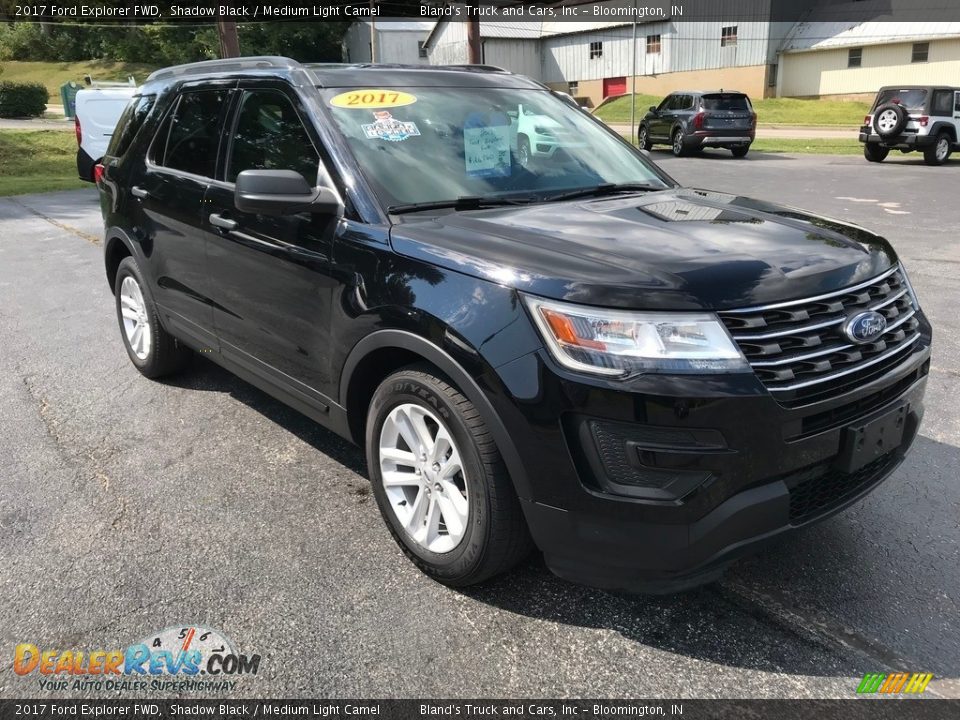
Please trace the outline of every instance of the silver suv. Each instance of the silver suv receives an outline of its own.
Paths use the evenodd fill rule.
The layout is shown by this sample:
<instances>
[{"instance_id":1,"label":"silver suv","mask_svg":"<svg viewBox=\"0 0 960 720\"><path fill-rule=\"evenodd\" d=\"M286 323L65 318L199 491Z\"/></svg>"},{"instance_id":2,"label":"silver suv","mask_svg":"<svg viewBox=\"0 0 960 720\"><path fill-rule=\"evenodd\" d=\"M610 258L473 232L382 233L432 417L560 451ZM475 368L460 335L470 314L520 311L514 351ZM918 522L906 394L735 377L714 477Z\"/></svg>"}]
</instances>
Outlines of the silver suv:
<instances>
[{"instance_id":1,"label":"silver suv","mask_svg":"<svg viewBox=\"0 0 960 720\"><path fill-rule=\"evenodd\" d=\"M864 156L870 162L882 162L892 148L905 153L922 149L927 165L942 165L953 151L960 147L960 88L941 86L889 86L880 89L860 131L859 139L864 145Z\"/></svg>"}]
</instances>

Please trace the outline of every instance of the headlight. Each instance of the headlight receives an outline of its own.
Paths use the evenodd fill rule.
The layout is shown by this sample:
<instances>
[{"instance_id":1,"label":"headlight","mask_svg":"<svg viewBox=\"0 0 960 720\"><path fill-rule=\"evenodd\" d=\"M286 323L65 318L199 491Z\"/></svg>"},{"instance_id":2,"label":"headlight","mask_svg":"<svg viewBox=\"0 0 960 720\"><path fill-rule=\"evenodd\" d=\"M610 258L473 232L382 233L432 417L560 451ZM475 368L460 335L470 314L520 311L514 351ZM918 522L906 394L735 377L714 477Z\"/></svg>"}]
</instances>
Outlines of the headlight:
<instances>
[{"instance_id":1,"label":"headlight","mask_svg":"<svg viewBox=\"0 0 960 720\"><path fill-rule=\"evenodd\" d=\"M900 270L906 286L912 301L913 306L916 310L920 310L920 304L915 291L908 277L905 267L901 263Z\"/></svg>"},{"instance_id":2,"label":"headlight","mask_svg":"<svg viewBox=\"0 0 960 720\"><path fill-rule=\"evenodd\" d=\"M541 135L548 136L554 136L554 131L550 128L542 126L534 126L534 132Z\"/></svg>"},{"instance_id":3,"label":"headlight","mask_svg":"<svg viewBox=\"0 0 960 720\"><path fill-rule=\"evenodd\" d=\"M565 367L579 371L610 376L621 376L637 372L713 374L717 373L750 372L750 367L723 325L714 315L707 313L639 312L601 309L524 296L525 301L553 358Z\"/></svg>"}]
</instances>

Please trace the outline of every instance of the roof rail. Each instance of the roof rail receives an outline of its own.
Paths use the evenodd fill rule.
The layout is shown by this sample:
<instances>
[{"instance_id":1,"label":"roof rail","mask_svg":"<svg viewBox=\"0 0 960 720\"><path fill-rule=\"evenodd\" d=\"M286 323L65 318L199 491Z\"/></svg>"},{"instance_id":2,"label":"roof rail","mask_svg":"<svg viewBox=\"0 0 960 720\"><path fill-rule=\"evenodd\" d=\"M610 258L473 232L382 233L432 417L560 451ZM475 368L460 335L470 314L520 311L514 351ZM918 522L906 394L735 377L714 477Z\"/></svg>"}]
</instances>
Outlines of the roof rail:
<instances>
[{"instance_id":1,"label":"roof rail","mask_svg":"<svg viewBox=\"0 0 960 720\"><path fill-rule=\"evenodd\" d=\"M148 76L146 82L154 80L174 77L184 75L201 74L215 72L224 72L260 68L286 68L290 69L301 67L300 63L289 58L277 56L254 56L250 57L229 58L197 62L168 67L155 71Z\"/></svg>"},{"instance_id":2,"label":"roof rail","mask_svg":"<svg viewBox=\"0 0 960 720\"><path fill-rule=\"evenodd\" d=\"M481 64L448 64L450 65L433 66L437 69L445 69L465 71L487 72L491 71L508 73L509 71L501 67L497 66Z\"/></svg>"}]
</instances>

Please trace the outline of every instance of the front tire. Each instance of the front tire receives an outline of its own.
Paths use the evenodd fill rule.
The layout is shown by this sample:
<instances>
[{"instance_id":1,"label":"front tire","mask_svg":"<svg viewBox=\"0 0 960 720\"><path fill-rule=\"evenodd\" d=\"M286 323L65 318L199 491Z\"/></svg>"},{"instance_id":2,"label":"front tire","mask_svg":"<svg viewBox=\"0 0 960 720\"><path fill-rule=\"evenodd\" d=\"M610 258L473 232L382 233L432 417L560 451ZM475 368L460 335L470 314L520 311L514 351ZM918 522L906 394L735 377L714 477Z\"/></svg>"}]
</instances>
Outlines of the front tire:
<instances>
[{"instance_id":1,"label":"front tire","mask_svg":"<svg viewBox=\"0 0 960 720\"><path fill-rule=\"evenodd\" d=\"M116 275L114 291L117 315L124 344L131 361L141 374L149 378L156 378L173 373L183 368L189 360L191 353L161 326L152 295L135 260L130 256L120 262Z\"/></svg>"},{"instance_id":2,"label":"front tire","mask_svg":"<svg viewBox=\"0 0 960 720\"><path fill-rule=\"evenodd\" d=\"M520 165L525 168L530 166L532 158L532 153L529 139L524 135L520 135L518 138L518 160Z\"/></svg>"},{"instance_id":3,"label":"front tire","mask_svg":"<svg viewBox=\"0 0 960 720\"><path fill-rule=\"evenodd\" d=\"M864 155L865 159L871 162L882 162L887 156L889 152L889 148L883 146L875 143L864 143Z\"/></svg>"},{"instance_id":4,"label":"front tire","mask_svg":"<svg viewBox=\"0 0 960 720\"><path fill-rule=\"evenodd\" d=\"M374 393L367 415L366 454L374 494L383 517L398 546L420 570L441 583L458 587L479 583L516 565L529 553L532 543L511 481L498 450L475 406L447 381L426 366L412 366L388 376Z\"/></svg>"},{"instance_id":5,"label":"front tire","mask_svg":"<svg viewBox=\"0 0 960 720\"><path fill-rule=\"evenodd\" d=\"M652 143L650 140L648 131L646 126L641 125L638 134L638 146L642 149L648 151L652 148Z\"/></svg>"},{"instance_id":6,"label":"front tire","mask_svg":"<svg viewBox=\"0 0 960 720\"><path fill-rule=\"evenodd\" d=\"M945 133L940 133L933 144L924 149L924 160L926 164L935 166L944 164L951 154L951 137Z\"/></svg>"}]
</instances>

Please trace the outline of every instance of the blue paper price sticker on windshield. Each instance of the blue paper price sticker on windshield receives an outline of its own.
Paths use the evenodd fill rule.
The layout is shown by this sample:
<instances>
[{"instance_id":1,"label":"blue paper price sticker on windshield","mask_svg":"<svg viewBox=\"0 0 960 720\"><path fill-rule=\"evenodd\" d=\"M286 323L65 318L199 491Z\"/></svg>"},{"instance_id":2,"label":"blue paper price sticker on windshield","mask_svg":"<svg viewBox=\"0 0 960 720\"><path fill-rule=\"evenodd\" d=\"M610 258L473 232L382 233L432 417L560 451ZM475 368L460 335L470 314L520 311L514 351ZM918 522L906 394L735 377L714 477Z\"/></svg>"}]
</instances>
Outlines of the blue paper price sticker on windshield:
<instances>
[{"instance_id":1,"label":"blue paper price sticker on windshield","mask_svg":"<svg viewBox=\"0 0 960 720\"><path fill-rule=\"evenodd\" d=\"M466 175L473 177L505 177L511 175L511 133L509 117L503 113L472 113L464 124L464 154Z\"/></svg>"},{"instance_id":2,"label":"blue paper price sticker on windshield","mask_svg":"<svg viewBox=\"0 0 960 720\"><path fill-rule=\"evenodd\" d=\"M389 111L378 111L373 113L375 119L374 123L360 125L367 139L376 139L394 142L402 141L413 136L420 136L419 130L414 122L401 121L393 118Z\"/></svg>"}]
</instances>

